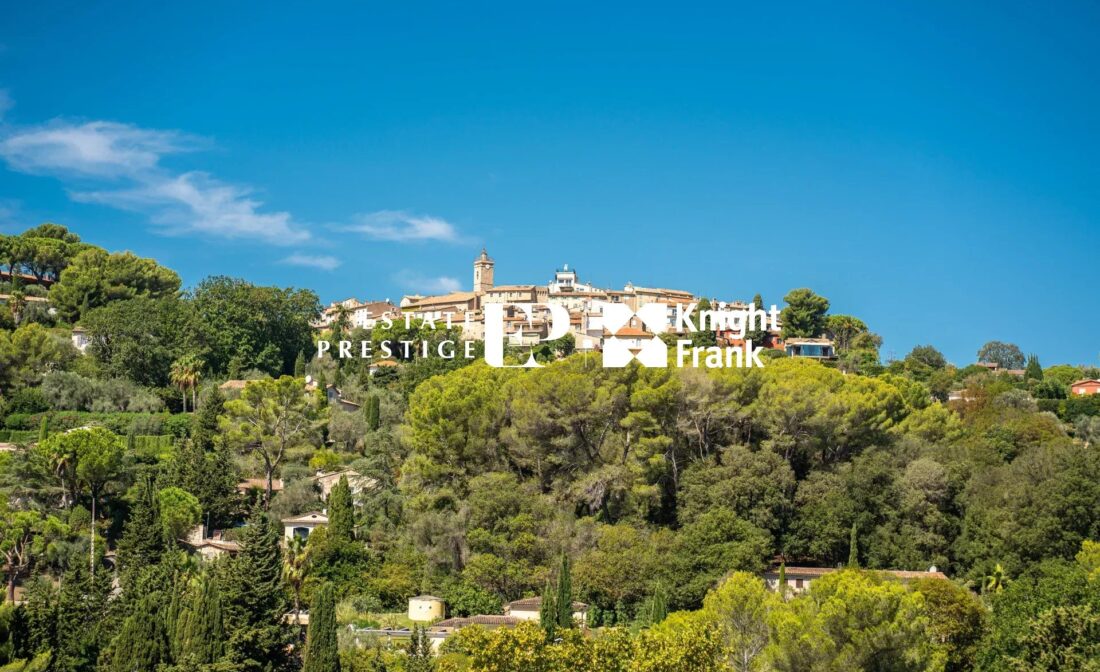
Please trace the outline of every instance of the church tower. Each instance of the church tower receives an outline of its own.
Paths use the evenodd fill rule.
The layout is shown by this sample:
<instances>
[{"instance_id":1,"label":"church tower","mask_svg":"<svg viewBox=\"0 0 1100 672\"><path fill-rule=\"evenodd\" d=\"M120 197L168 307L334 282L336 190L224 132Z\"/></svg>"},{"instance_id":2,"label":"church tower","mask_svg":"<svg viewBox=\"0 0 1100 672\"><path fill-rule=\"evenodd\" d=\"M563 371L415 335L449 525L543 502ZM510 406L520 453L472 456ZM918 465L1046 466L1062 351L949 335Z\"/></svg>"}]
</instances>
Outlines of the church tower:
<instances>
[{"instance_id":1,"label":"church tower","mask_svg":"<svg viewBox=\"0 0 1100 672\"><path fill-rule=\"evenodd\" d=\"M475 294L483 294L493 287L493 283L494 261L488 257L486 250L483 248L480 255L474 263L473 290Z\"/></svg>"}]
</instances>

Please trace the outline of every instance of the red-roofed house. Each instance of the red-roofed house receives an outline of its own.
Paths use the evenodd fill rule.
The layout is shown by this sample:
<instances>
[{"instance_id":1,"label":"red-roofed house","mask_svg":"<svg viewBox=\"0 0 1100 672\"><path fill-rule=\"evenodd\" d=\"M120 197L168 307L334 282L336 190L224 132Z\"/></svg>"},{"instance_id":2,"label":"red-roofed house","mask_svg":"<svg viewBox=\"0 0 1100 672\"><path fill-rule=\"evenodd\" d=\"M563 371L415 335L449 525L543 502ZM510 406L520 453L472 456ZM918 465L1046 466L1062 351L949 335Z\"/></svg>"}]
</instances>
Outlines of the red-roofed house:
<instances>
[{"instance_id":1,"label":"red-roofed house","mask_svg":"<svg viewBox=\"0 0 1100 672\"><path fill-rule=\"evenodd\" d=\"M1096 379L1083 379L1070 384L1071 395L1078 396L1100 394L1100 380Z\"/></svg>"}]
</instances>

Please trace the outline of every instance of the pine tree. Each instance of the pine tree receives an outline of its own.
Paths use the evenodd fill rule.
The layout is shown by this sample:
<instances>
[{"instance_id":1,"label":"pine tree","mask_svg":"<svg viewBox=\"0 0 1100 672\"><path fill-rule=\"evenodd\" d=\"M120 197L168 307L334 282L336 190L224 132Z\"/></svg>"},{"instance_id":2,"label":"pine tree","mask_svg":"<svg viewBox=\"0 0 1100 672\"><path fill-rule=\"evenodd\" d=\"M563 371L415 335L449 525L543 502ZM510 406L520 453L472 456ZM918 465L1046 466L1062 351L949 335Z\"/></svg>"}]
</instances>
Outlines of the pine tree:
<instances>
[{"instance_id":1,"label":"pine tree","mask_svg":"<svg viewBox=\"0 0 1100 672\"><path fill-rule=\"evenodd\" d=\"M325 583L316 594L311 605L306 647L304 658L303 672L339 672L340 668L332 583Z\"/></svg>"},{"instance_id":2,"label":"pine tree","mask_svg":"<svg viewBox=\"0 0 1100 672\"><path fill-rule=\"evenodd\" d=\"M221 600L217 583L208 572L199 577L198 584L192 587L188 600L177 621L176 634L176 649L179 662L194 666L217 663L224 656L226 638L222 615Z\"/></svg>"},{"instance_id":3,"label":"pine tree","mask_svg":"<svg viewBox=\"0 0 1100 672\"><path fill-rule=\"evenodd\" d=\"M306 363L304 353L300 350L294 362L293 376L297 378L301 378L305 376Z\"/></svg>"},{"instance_id":4,"label":"pine tree","mask_svg":"<svg viewBox=\"0 0 1100 672\"><path fill-rule=\"evenodd\" d=\"M571 569L569 556L562 552L560 568L557 579L557 587L555 599L555 604L557 611L557 625L563 629L573 628L572 592L571 581Z\"/></svg>"},{"instance_id":5,"label":"pine tree","mask_svg":"<svg viewBox=\"0 0 1100 672\"><path fill-rule=\"evenodd\" d=\"M350 488L346 476L341 476L339 482L332 488L328 500L328 533L330 539L348 542L352 541L354 537L354 510Z\"/></svg>"},{"instance_id":6,"label":"pine tree","mask_svg":"<svg viewBox=\"0 0 1100 672\"><path fill-rule=\"evenodd\" d=\"M279 668L285 658L290 633L282 621L287 610L286 595L281 581L282 571L280 536L274 523L258 506L253 511L239 539L240 550L226 573L222 599L224 624L229 636L227 650L231 661L247 668L258 666Z\"/></svg>"},{"instance_id":7,"label":"pine tree","mask_svg":"<svg viewBox=\"0 0 1100 672\"><path fill-rule=\"evenodd\" d=\"M857 528L855 523L853 523L850 533L849 554L847 567L854 569L859 568L858 549Z\"/></svg>"},{"instance_id":8,"label":"pine tree","mask_svg":"<svg viewBox=\"0 0 1100 672\"><path fill-rule=\"evenodd\" d=\"M155 670L158 665L169 662L170 657L169 644L162 612L162 595L155 593L142 598L134 612L125 619L122 626L105 653L107 665L99 664L98 669L106 669L112 672L130 672L134 670Z\"/></svg>"},{"instance_id":9,"label":"pine tree","mask_svg":"<svg viewBox=\"0 0 1100 672\"><path fill-rule=\"evenodd\" d=\"M374 431L378 429L380 425L380 398L376 395L370 395L367 401L366 411L367 423L370 430Z\"/></svg>"}]
</instances>

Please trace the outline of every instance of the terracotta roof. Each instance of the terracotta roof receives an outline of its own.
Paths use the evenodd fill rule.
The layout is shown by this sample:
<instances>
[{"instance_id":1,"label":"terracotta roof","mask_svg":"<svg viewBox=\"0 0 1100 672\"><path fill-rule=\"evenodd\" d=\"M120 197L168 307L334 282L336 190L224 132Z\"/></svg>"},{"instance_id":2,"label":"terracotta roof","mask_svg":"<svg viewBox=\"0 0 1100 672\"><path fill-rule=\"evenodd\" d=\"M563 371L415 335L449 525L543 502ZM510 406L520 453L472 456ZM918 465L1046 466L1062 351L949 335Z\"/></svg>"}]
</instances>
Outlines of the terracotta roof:
<instances>
[{"instance_id":1,"label":"terracotta roof","mask_svg":"<svg viewBox=\"0 0 1100 672\"><path fill-rule=\"evenodd\" d=\"M507 604L508 610L533 611L541 609L542 597L532 597L513 601ZM582 611L587 610L588 605L578 601L573 601L571 604L573 611Z\"/></svg>"},{"instance_id":2,"label":"terracotta roof","mask_svg":"<svg viewBox=\"0 0 1100 672\"><path fill-rule=\"evenodd\" d=\"M437 296L426 297L406 307L406 311L429 306L448 305L468 302L476 297L475 292L455 292L449 294Z\"/></svg>"},{"instance_id":3,"label":"terracotta roof","mask_svg":"<svg viewBox=\"0 0 1100 672\"><path fill-rule=\"evenodd\" d=\"M232 379L226 381L219 386L219 389L225 390L234 389L238 390L243 388L251 381L247 380Z\"/></svg>"},{"instance_id":4,"label":"terracotta roof","mask_svg":"<svg viewBox=\"0 0 1100 672\"><path fill-rule=\"evenodd\" d=\"M472 625L494 626L497 627L504 626L511 627L520 624L523 620L516 617L501 615L477 615L468 617L458 617L446 619L438 622L431 626L431 630L449 628L458 629Z\"/></svg>"},{"instance_id":5,"label":"terracotta roof","mask_svg":"<svg viewBox=\"0 0 1100 672\"><path fill-rule=\"evenodd\" d=\"M266 479L262 478L247 478L236 485L238 490L261 489L266 489ZM272 484L272 491L278 491L283 489L283 483L282 479L273 479Z\"/></svg>"},{"instance_id":6,"label":"terracotta roof","mask_svg":"<svg viewBox=\"0 0 1100 672\"><path fill-rule=\"evenodd\" d=\"M620 337L652 337L654 334L643 329L632 327L624 327L615 332L615 336Z\"/></svg>"},{"instance_id":7,"label":"terracotta roof","mask_svg":"<svg viewBox=\"0 0 1100 672\"><path fill-rule=\"evenodd\" d=\"M821 567L793 567L789 566L785 568L785 573L788 578L795 577L819 577L841 570L837 568ZM899 579L934 578L947 579L946 575L939 571L882 570L870 570L889 574ZM778 574L778 568L774 567L769 570L769 574Z\"/></svg>"},{"instance_id":8,"label":"terracotta roof","mask_svg":"<svg viewBox=\"0 0 1100 672\"><path fill-rule=\"evenodd\" d=\"M381 360L371 362L373 366L398 366L398 362L392 359L379 359Z\"/></svg>"},{"instance_id":9,"label":"terracotta roof","mask_svg":"<svg viewBox=\"0 0 1100 672\"><path fill-rule=\"evenodd\" d=\"M1080 385L1095 384L1100 385L1100 379L1083 379L1071 383L1070 387L1075 387Z\"/></svg>"}]
</instances>

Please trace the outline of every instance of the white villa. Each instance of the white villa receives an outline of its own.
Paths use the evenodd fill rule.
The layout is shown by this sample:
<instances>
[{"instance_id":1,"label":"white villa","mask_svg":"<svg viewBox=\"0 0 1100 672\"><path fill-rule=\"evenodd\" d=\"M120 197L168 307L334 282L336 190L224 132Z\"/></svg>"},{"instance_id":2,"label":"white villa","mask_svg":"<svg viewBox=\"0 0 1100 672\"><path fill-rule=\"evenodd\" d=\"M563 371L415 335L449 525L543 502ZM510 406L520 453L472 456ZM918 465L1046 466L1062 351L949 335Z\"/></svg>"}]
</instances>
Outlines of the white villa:
<instances>
[{"instance_id":1,"label":"white villa","mask_svg":"<svg viewBox=\"0 0 1100 672\"><path fill-rule=\"evenodd\" d=\"M327 515L323 512L314 511L303 514L282 519L282 523L284 528L284 537L288 541L296 537L305 540L312 532L316 527L327 525L329 521Z\"/></svg>"}]
</instances>

